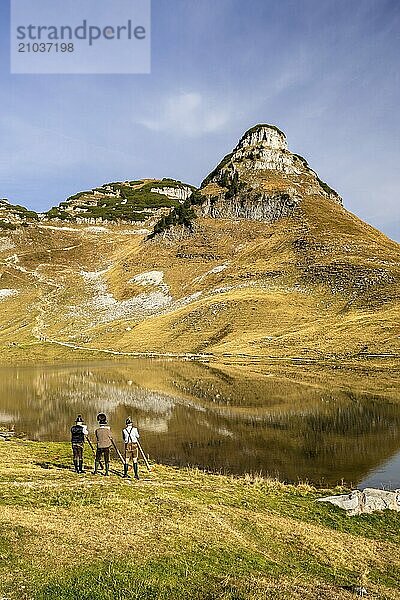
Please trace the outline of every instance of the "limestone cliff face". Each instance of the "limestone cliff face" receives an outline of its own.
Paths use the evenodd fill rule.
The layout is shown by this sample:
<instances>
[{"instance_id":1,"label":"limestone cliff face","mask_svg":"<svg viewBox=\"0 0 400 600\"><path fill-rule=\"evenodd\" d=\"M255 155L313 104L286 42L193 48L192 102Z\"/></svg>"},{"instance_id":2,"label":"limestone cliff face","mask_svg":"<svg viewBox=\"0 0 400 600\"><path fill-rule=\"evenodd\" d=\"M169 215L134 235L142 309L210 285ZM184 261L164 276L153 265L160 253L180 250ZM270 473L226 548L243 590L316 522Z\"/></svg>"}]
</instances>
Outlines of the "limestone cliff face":
<instances>
[{"instance_id":1,"label":"limestone cliff face","mask_svg":"<svg viewBox=\"0 0 400 600\"><path fill-rule=\"evenodd\" d=\"M160 194L174 200L177 200L182 203L186 200L192 195L193 189L192 187L186 185L182 185L181 187L176 186L175 188L170 186L166 187L158 187L160 188L155 187L151 188L151 192Z\"/></svg>"},{"instance_id":2,"label":"limestone cliff face","mask_svg":"<svg viewBox=\"0 0 400 600\"><path fill-rule=\"evenodd\" d=\"M275 126L269 125L257 125L246 132L238 143L236 150L250 146L255 146L260 144L264 144L271 149L280 150L287 150L287 142L285 134Z\"/></svg>"},{"instance_id":3,"label":"limestone cliff face","mask_svg":"<svg viewBox=\"0 0 400 600\"><path fill-rule=\"evenodd\" d=\"M256 194L247 193L246 195L242 194L227 199L223 197L208 197L202 207L202 215L217 218L225 218L234 219L241 218L272 222L280 218L290 215L299 203L302 198L294 194L283 193L269 194Z\"/></svg>"},{"instance_id":4,"label":"limestone cliff face","mask_svg":"<svg viewBox=\"0 0 400 600\"><path fill-rule=\"evenodd\" d=\"M342 200L338 194L318 177L316 173L309 167L305 159L289 151L285 134L273 125L257 125L245 133L231 154L227 155L216 168L204 181L201 187L201 192L205 199L200 208L202 215L217 218L243 218L261 220L271 222L288 215L292 214L304 196L323 197L342 205Z\"/></svg>"},{"instance_id":5,"label":"limestone cliff face","mask_svg":"<svg viewBox=\"0 0 400 600\"><path fill-rule=\"evenodd\" d=\"M246 168L253 169L257 171L266 170L274 170L291 175L300 173L300 169L294 156L288 151L286 137L284 133L271 126L261 126L246 132L233 152L232 160L243 163Z\"/></svg>"}]
</instances>

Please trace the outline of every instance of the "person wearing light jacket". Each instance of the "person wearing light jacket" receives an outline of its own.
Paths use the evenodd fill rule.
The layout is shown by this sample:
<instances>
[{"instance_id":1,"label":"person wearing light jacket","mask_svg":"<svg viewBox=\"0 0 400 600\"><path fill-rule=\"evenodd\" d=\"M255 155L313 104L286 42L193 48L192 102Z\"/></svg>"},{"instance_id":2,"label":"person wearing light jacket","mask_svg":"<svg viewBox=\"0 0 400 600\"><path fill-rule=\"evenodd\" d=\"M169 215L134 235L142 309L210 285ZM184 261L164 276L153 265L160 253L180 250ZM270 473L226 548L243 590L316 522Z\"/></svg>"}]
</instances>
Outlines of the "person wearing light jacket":
<instances>
[{"instance_id":1,"label":"person wearing light jacket","mask_svg":"<svg viewBox=\"0 0 400 600\"><path fill-rule=\"evenodd\" d=\"M139 479L138 468L138 455L139 451L138 447L139 433L137 428L133 426L133 424L130 418L127 418L125 424L126 425L122 432L123 439L125 447L125 454L124 475L125 479L128 475L129 461L131 460L133 464L134 473L135 479Z\"/></svg>"}]
</instances>

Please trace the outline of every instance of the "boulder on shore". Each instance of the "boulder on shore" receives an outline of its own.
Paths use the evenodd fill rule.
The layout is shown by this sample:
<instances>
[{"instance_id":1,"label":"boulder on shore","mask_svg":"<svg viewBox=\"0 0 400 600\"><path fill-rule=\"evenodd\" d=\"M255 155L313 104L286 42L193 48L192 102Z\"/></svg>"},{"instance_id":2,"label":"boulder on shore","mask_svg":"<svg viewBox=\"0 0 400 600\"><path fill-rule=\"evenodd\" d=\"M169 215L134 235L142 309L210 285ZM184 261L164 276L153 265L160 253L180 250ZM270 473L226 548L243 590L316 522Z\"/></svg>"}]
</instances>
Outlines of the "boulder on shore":
<instances>
[{"instance_id":1,"label":"boulder on shore","mask_svg":"<svg viewBox=\"0 0 400 600\"><path fill-rule=\"evenodd\" d=\"M319 502L329 502L345 510L349 516L364 514L369 514L376 511L391 510L400 511L400 490L389 491L371 488L367 488L363 490L355 490L348 494L327 497L318 499Z\"/></svg>"}]
</instances>

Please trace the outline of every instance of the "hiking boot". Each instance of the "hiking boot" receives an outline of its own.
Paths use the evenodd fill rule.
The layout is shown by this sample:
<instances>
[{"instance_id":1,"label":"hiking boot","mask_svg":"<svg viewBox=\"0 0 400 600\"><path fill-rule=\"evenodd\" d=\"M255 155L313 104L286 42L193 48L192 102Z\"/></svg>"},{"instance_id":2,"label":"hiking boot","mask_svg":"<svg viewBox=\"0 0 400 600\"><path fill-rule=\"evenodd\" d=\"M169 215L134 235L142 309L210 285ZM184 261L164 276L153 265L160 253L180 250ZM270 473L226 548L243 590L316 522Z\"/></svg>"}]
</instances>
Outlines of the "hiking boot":
<instances>
[{"instance_id":1,"label":"hiking boot","mask_svg":"<svg viewBox=\"0 0 400 600\"><path fill-rule=\"evenodd\" d=\"M133 466L134 468L134 476L136 480L139 480L138 468L138 464L135 462Z\"/></svg>"},{"instance_id":2,"label":"hiking boot","mask_svg":"<svg viewBox=\"0 0 400 600\"><path fill-rule=\"evenodd\" d=\"M127 478L128 476L128 464L124 464L124 471L123 478Z\"/></svg>"}]
</instances>

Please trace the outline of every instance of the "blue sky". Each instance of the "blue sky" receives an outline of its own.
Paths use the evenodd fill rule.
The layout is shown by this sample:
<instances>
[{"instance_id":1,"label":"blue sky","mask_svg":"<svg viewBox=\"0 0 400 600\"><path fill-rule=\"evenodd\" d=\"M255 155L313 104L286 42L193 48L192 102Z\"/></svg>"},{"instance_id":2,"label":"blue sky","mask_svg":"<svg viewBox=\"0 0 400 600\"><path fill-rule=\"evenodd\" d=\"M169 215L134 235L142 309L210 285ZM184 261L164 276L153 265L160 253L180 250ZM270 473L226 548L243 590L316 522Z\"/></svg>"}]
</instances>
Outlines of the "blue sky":
<instances>
[{"instance_id":1,"label":"blue sky","mask_svg":"<svg viewBox=\"0 0 400 600\"><path fill-rule=\"evenodd\" d=\"M0 196L38 210L47 209L74 193L109 181L170 176L197 185L234 145L245 130L258 122L274 123L286 132L290 149L304 156L317 173L343 196L346 207L393 238L400 241L400 205L397 200L400 183L399 155L400 137L400 96L399 73L400 39L400 3L389 0L152 0L152 73L148 75L9 75L9 1L0 0Z\"/></svg>"}]
</instances>

